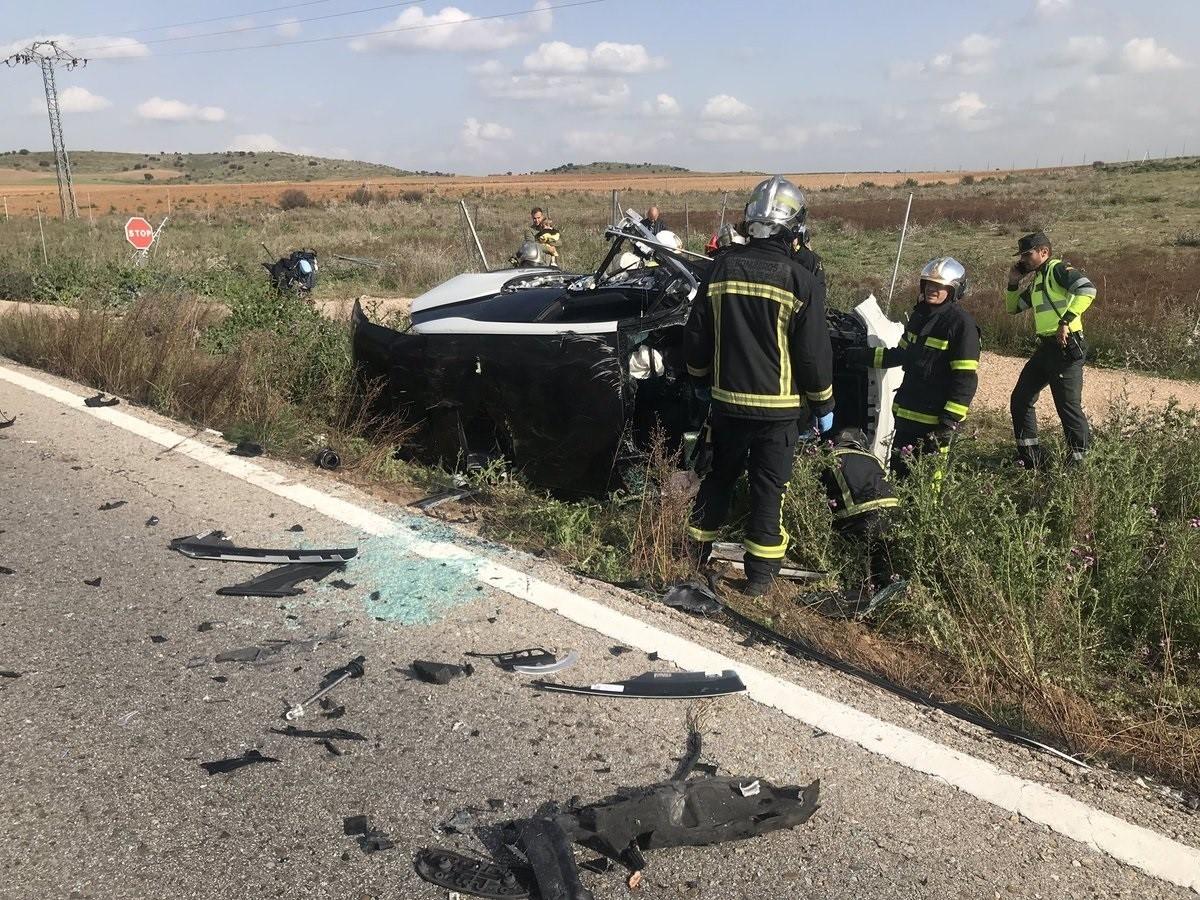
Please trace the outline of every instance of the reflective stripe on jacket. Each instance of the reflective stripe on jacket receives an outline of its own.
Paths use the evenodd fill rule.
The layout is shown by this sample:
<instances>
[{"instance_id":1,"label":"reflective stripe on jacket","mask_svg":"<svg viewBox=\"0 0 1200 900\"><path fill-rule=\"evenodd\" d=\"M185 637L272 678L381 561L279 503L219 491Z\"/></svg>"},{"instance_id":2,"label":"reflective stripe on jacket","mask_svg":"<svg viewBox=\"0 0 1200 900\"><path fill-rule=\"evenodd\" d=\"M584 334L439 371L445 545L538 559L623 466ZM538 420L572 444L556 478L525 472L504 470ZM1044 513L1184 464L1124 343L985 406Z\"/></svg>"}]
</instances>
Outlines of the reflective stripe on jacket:
<instances>
[{"instance_id":1,"label":"reflective stripe on jacket","mask_svg":"<svg viewBox=\"0 0 1200 900\"><path fill-rule=\"evenodd\" d=\"M819 415L833 409L832 350L825 314L825 285L823 271L811 271L793 258L782 239L753 239L748 245L729 249L714 260L697 294L686 329L687 365L690 375L709 380L715 410L729 416L748 418L794 418L803 405L809 405Z\"/></svg>"},{"instance_id":2,"label":"reflective stripe on jacket","mask_svg":"<svg viewBox=\"0 0 1200 900\"><path fill-rule=\"evenodd\" d=\"M885 475L884 467L874 455L866 451L852 447L840 447L834 450L832 463L820 476L828 498L835 524L870 512L898 506L900 502Z\"/></svg>"},{"instance_id":3,"label":"reflective stripe on jacket","mask_svg":"<svg viewBox=\"0 0 1200 900\"><path fill-rule=\"evenodd\" d=\"M1055 335L1061 323L1067 323L1071 331L1080 331L1082 327L1081 316L1091 305L1097 294L1094 284L1079 270L1060 259L1050 259L1038 269L1032 283L1022 291L1005 291L1006 310L1010 314L1017 314L1032 308L1034 312L1034 325L1037 336L1050 336Z\"/></svg>"},{"instance_id":4,"label":"reflective stripe on jacket","mask_svg":"<svg viewBox=\"0 0 1200 900\"><path fill-rule=\"evenodd\" d=\"M960 422L965 419L977 389L980 348L979 330L971 313L955 301L932 305L920 301L914 308L898 346L894 348L875 347L871 365L876 368L903 367L904 379L895 397L893 411L895 416L930 425Z\"/></svg>"}]
</instances>

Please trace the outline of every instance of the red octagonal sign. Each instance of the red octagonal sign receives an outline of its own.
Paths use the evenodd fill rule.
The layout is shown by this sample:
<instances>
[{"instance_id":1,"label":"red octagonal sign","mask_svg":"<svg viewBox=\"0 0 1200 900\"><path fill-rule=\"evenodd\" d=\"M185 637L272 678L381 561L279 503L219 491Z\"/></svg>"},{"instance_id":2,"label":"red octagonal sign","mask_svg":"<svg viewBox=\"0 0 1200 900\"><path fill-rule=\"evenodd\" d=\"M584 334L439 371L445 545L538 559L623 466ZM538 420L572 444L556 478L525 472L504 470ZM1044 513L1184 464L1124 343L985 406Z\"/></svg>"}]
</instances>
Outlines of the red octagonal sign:
<instances>
[{"instance_id":1,"label":"red octagonal sign","mask_svg":"<svg viewBox=\"0 0 1200 900\"><path fill-rule=\"evenodd\" d=\"M154 232L152 227L146 219L140 216L130 217L125 226L125 235L128 242L137 249L144 251L150 248L154 240Z\"/></svg>"}]
</instances>

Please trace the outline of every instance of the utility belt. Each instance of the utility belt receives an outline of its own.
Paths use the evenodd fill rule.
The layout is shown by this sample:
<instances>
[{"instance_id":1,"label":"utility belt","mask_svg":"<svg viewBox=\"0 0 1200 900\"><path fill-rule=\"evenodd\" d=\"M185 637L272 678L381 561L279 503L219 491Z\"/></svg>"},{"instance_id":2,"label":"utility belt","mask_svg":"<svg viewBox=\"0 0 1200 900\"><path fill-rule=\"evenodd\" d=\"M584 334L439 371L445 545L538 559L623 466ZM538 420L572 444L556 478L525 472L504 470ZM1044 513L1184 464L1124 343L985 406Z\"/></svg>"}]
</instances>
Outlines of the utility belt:
<instances>
[{"instance_id":1,"label":"utility belt","mask_svg":"<svg viewBox=\"0 0 1200 900\"><path fill-rule=\"evenodd\" d=\"M1064 360L1068 362L1079 362L1084 360L1086 356L1087 344L1081 331L1073 331L1068 334L1066 346L1059 346L1057 335L1038 335L1038 339L1043 348L1052 346L1060 351Z\"/></svg>"}]
</instances>

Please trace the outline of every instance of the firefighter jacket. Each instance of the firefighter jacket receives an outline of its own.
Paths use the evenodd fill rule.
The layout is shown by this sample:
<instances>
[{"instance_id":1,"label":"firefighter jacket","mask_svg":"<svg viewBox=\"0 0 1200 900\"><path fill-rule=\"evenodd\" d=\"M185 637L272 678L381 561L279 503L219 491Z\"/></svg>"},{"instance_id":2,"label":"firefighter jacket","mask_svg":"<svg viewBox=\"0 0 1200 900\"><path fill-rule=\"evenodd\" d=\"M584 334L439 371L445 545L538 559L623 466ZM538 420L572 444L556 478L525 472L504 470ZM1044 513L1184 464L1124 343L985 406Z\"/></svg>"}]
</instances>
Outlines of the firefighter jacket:
<instances>
[{"instance_id":1,"label":"firefighter jacket","mask_svg":"<svg viewBox=\"0 0 1200 900\"><path fill-rule=\"evenodd\" d=\"M900 502L886 478L884 467L872 453L855 446L840 446L833 451L831 463L819 476L826 491L835 527L842 527L868 513L898 506Z\"/></svg>"},{"instance_id":2,"label":"firefighter jacket","mask_svg":"<svg viewBox=\"0 0 1200 900\"><path fill-rule=\"evenodd\" d=\"M1054 336L1061 324L1067 324L1072 332L1082 331L1081 316L1091 305L1097 294L1094 284L1079 270L1060 259L1050 259L1038 269L1031 284L1022 291L1006 290L1005 301L1007 313L1015 315L1032 308L1034 312L1034 325L1037 336Z\"/></svg>"},{"instance_id":3,"label":"firefighter jacket","mask_svg":"<svg viewBox=\"0 0 1200 900\"><path fill-rule=\"evenodd\" d=\"M811 271L792 257L783 239L752 239L748 245L728 249L713 261L698 291L686 329L687 370L692 377L709 379L714 411L734 417L758 419L796 419L802 406L809 405L818 417L833 409L832 350L825 314L825 283L823 273Z\"/></svg>"},{"instance_id":4,"label":"firefighter jacket","mask_svg":"<svg viewBox=\"0 0 1200 900\"><path fill-rule=\"evenodd\" d=\"M947 301L933 306L921 300L914 308L898 346L894 348L879 347L869 351L869 365L875 368L903 367L904 378L892 404L895 417L930 425L958 423L965 419L977 388L980 351L980 333L972 315L957 302Z\"/></svg>"}]
</instances>

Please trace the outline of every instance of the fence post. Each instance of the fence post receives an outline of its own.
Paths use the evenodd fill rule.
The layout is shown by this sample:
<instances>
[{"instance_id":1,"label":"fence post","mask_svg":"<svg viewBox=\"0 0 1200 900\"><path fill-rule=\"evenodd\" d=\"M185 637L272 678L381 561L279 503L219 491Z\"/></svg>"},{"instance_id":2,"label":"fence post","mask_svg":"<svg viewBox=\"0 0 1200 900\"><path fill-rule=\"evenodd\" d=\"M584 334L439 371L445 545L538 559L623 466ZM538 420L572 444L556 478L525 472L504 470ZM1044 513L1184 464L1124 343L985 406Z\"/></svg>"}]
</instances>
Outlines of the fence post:
<instances>
[{"instance_id":1,"label":"fence post","mask_svg":"<svg viewBox=\"0 0 1200 900\"><path fill-rule=\"evenodd\" d=\"M686 199L684 204L685 208L685 246L690 245L690 210L688 202Z\"/></svg>"},{"instance_id":2,"label":"fence post","mask_svg":"<svg viewBox=\"0 0 1200 900\"><path fill-rule=\"evenodd\" d=\"M40 205L36 206L40 233L44 264L48 266L48 256L47 251Z\"/></svg>"},{"instance_id":3,"label":"fence post","mask_svg":"<svg viewBox=\"0 0 1200 900\"><path fill-rule=\"evenodd\" d=\"M5 221L8 222L9 220L9 214L8 210L7 195L3 199L4 203L4 207Z\"/></svg>"}]
</instances>

